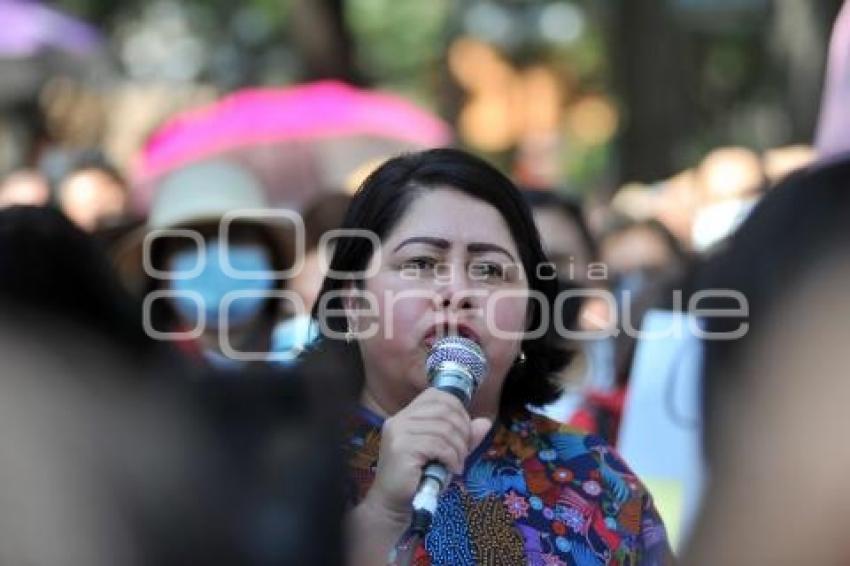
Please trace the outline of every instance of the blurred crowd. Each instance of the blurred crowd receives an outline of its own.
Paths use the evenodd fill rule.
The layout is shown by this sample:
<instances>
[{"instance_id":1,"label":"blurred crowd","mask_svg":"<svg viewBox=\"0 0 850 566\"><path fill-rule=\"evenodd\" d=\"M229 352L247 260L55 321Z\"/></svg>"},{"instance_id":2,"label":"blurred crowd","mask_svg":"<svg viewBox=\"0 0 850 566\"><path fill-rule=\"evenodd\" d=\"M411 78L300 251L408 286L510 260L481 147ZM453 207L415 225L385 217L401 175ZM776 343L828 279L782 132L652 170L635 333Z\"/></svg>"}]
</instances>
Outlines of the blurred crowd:
<instances>
[{"instance_id":1,"label":"blurred crowd","mask_svg":"<svg viewBox=\"0 0 850 566\"><path fill-rule=\"evenodd\" d=\"M0 389L0 562L11 564L342 563L342 479L333 473L341 407L352 401L351 385L336 381L334 364L306 376L297 359L319 333L311 316L345 212L357 187L380 163L398 153L454 143L449 125L403 98L330 81L193 99L144 138L129 158L105 145L65 147L39 139L24 166L4 171L0 183L0 355L4 369ZM704 508L681 549L690 564L846 564L850 554L843 540L846 386L842 379L847 300L842 295L846 259L850 136L847 52L850 47L850 10L845 8L835 32L818 138L810 143L758 151L743 146L717 147L683 170L651 184L631 182L581 195L565 185L531 186L515 171L560 289L570 296L556 315L580 340L565 340L575 357L558 378L562 394L555 403L534 410L618 445L642 340L635 331L653 311L681 312L696 294L708 289L736 289L746 298L746 317L722 297L708 297L704 328L717 332L749 327L746 337L730 341L703 341L699 375L686 376L700 385L698 438L711 479L702 484ZM358 105L374 110L369 119L343 111Z\"/></svg>"}]
</instances>

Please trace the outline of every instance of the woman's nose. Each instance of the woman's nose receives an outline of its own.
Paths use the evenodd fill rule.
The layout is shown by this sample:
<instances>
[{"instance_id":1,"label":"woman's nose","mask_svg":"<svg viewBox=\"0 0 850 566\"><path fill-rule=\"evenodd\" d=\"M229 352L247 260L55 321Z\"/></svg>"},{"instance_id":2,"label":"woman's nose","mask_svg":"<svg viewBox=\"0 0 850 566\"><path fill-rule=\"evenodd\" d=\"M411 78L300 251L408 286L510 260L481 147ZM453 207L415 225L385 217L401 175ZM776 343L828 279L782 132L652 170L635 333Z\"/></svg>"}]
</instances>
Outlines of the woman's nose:
<instances>
[{"instance_id":1,"label":"woman's nose","mask_svg":"<svg viewBox=\"0 0 850 566\"><path fill-rule=\"evenodd\" d=\"M465 270L461 267L454 267L438 279L438 290L439 298L438 303L441 308L453 310L470 309L474 307L475 303L475 296L473 287L469 278Z\"/></svg>"}]
</instances>

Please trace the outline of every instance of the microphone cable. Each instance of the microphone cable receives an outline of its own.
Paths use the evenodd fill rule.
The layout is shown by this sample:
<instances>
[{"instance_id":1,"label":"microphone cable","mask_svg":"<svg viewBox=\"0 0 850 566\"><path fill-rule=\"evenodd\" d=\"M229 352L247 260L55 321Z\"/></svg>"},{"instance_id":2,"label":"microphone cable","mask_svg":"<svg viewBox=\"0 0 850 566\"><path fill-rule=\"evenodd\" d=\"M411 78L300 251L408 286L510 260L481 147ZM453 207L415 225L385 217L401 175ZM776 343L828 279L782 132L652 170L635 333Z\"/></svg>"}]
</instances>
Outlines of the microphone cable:
<instances>
[{"instance_id":1,"label":"microphone cable","mask_svg":"<svg viewBox=\"0 0 850 566\"><path fill-rule=\"evenodd\" d=\"M406 529L388 555L387 566L412 566L416 550L424 538L427 528L424 532L414 526L413 521L410 526Z\"/></svg>"}]
</instances>

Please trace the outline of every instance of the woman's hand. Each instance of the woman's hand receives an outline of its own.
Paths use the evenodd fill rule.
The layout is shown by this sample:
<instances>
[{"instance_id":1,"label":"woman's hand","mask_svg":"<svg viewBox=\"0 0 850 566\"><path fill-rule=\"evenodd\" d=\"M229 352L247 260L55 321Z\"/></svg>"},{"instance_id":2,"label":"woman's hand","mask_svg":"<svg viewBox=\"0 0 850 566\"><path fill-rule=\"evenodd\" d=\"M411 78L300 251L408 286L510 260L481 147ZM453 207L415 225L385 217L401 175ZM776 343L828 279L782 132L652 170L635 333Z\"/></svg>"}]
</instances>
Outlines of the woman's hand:
<instances>
[{"instance_id":1,"label":"woman's hand","mask_svg":"<svg viewBox=\"0 0 850 566\"><path fill-rule=\"evenodd\" d=\"M404 409L385 421L382 431L377 473L374 482L364 499L349 515L349 539L352 544L349 550L349 561L353 566L384 564L390 551L409 524L412 510L411 503L421 477L422 468L430 461L439 460L453 473L462 474L465 458L482 440L491 426L490 420L485 418L471 419L459 400L447 393L432 388L426 390L418 396Z\"/></svg>"},{"instance_id":2,"label":"woman's hand","mask_svg":"<svg viewBox=\"0 0 850 566\"><path fill-rule=\"evenodd\" d=\"M449 471L455 474L462 474L467 455L479 445L490 428L492 423L486 418L471 419L461 402L450 394L430 387L424 391L405 408L386 420L383 426L377 472L374 482L366 497L370 504L393 515L402 515L409 518L412 499L418 486L423 468L430 461L437 460L444 464Z\"/></svg>"}]
</instances>

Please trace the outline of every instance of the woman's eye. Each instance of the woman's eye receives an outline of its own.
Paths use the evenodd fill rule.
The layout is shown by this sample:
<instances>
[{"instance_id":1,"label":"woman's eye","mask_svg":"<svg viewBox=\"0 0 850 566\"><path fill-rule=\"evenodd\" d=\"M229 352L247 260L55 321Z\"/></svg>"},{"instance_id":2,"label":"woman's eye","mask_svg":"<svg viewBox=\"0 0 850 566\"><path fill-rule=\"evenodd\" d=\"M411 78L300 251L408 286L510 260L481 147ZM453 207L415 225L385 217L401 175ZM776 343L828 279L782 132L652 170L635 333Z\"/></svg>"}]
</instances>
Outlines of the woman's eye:
<instances>
[{"instance_id":1,"label":"woman's eye","mask_svg":"<svg viewBox=\"0 0 850 566\"><path fill-rule=\"evenodd\" d=\"M470 274L471 278L481 280L488 280L495 279L500 280L505 278L505 271L503 266L497 263L475 263L470 265Z\"/></svg>"},{"instance_id":2,"label":"woman's eye","mask_svg":"<svg viewBox=\"0 0 850 566\"><path fill-rule=\"evenodd\" d=\"M401 265L401 269L405 271L420 271L434 268L437 263L437 259L426 257L416 257L404 261Z\"/></svg>"}]
</instances>

